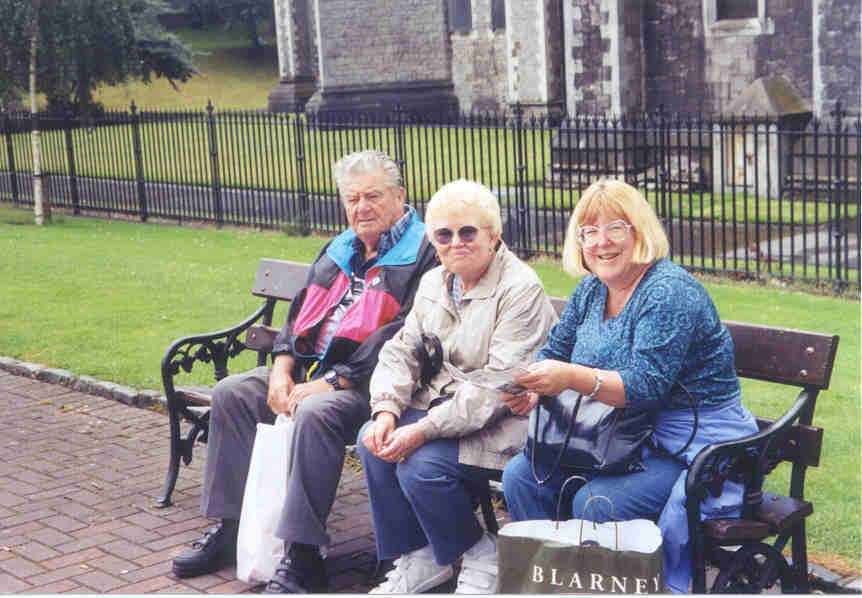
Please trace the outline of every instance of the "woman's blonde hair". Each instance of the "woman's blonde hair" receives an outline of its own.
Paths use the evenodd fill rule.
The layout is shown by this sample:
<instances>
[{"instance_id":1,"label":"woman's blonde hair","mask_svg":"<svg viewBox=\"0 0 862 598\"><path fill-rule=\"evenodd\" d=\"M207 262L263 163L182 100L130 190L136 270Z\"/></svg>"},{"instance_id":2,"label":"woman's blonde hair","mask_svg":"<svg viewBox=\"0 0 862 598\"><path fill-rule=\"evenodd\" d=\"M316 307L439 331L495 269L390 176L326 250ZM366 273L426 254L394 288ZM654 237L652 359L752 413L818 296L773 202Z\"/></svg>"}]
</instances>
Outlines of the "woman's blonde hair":
<instances>
[{"instance_id":1,"label":"woman's blonde hair","mask_svg":"<svg viewBox=\"0 0 862 598\"><path fill-rule=\"evenodd\" d=\"M425 222L430 224L441 219L447 214L460 208L469 207L475 208L481 214L482 224L489 228L493 237L500 237L502 230L501 210L497 199L491 191L482 184L464 179L459 179L446 184L439 189L432 197L426 207L425 214Z\"/></svg>"},{"instance_id":2,"label":"woman's blonde hair","mask_svg":"<svg viewBox=\"0 0 862 598\"><path fill-rule=\"evenodd\" d=\"M634 236L633 263L646 264L667 256L669 252L669 243L665 232L654 211L645 198L637 189L622 181L611 179L602 179L591 184L581 196L569 220L563 252L563 267L566 272L576 277L590 272L583 260L583 253L577 239L579 227L597 222L600 214L621 218L633 226L631 232Z\"/></svg>"}]
</instances>

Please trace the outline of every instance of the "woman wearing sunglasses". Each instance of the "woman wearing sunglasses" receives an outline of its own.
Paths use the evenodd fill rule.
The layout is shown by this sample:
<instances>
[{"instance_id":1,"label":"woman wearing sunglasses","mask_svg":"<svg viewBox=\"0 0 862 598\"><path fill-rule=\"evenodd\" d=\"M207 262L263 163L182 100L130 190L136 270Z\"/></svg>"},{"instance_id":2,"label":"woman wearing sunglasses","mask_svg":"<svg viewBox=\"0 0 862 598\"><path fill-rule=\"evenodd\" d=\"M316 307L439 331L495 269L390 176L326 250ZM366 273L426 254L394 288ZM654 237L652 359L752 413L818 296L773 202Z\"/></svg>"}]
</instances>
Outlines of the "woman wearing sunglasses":
<instances>
[{"instance_id":1,"label":"woman wearing sunglasses","mask_svg":"<svg viewBox=\"0 0 862 598\"><path fill-rule=\"evenodd\" d=\"M673 592L687 592L691 571L684 500L685 467L706 444L739 438L757 431L755 420L741 402L740 388L735 369L732 340L705 288L691 274L667 259L669 244L661 224L640 191L621 181L605 180L593 183L582 195L569 222L562 265L572 276L583 276L548 339L518 383L533 392L505 398L515 413L528 414L537 404L539 395L554 397L568 388L612 406L654 413L655 429L640 461L627 474L598 474L576 492L570 503L574 517L580 518L591 493L610 497L617 520L660 517L658 524L663 535L665 582ZM506 501L512 520L556 518L556 502L563 483L572 472L557 471L545 484L537 483L529 458L522 452L505 467L503 481ZM738 517L743 490L738 484L732 491L729 483L704 517ZM600 502L583 517L604 521L611 519L610 507Z\"/></svg>"},{"instance_id":2,"label":"woman wearing sunglasses","mask_svg":"<svg viewBox=\"0 0 862 598\"><path fill-rule=\"evenodd\" d=\"M484 532L476 517L466 482L487 477L487 469L499 469L525 445L527 418L514 415L502 400L500 391L453 378L452 367L470 376L499 373L527 363L546 338L557 317L535 272L511 253L501 239L500 208L493 194L484 185L462 179L443 186L432 198L426 209L426 230L443 264L424 275L402 330L383 346L370 385L372 420L359 432L358 449L367 478L379 559L396 559L395 567L372 593L420 594L454 577L453 562L462 559L455 593L493 593L496 589L497 555L495 538ZM434 336L441 342L435 351L443 358L437 373L422 378L424 348Z\"/></svg>"}]
</instances>

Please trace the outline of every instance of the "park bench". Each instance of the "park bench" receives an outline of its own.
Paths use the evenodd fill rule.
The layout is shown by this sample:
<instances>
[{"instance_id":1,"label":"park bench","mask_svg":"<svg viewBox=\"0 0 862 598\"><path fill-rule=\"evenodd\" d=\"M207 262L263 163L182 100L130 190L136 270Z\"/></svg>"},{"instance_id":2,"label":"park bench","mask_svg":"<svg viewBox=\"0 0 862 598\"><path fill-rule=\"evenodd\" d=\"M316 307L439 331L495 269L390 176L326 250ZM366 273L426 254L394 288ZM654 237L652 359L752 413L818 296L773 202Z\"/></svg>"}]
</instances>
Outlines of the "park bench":
<instances>
[{"instance_id":1,"label":"park bench","mask_svg":"<svg viewBox=\"0 0 862 598\"><path fill-rule=\"evenodd\" d=\"M758 593L780 583L783 592L809 592L805 520L813 511L813 504L804 497L806 468L819 465L823 429L812 425L817 393L828 388L839 336L724 320L734 340L736 369L739 376L799 388L794 398L788 391L788 409L777 419L756 417L761 431L743 439L706 446L692 463L687 476L689 527L694 562L693 593L706 593L706 566L716 567L717 571L710 592ZM233 327L216 332L182 337L170 345L162 361L162 376L169 416L171 455L163 492L156 506L169 506L181 463L190 464L195 441L206 442L211 388L175 386L174 378L183 371L190 372L197 362L212 364L216 381L228 375L228 361L245 350L257 351L257 365L265 365L278 329L271 324L277 301L291 301L305 283L310 265L264 258L259 263L252 293L264 301L252 315ZM699 503L710 494L717 496L726 480L744 482L746 489L742 517L700 522ZM498 526L492 502L495 490L484 480L471 488L481 508L486 527L495 534ZM763 491L763 480L782 462L790 463L789 489L784 494ZM568 300L554 297L551 301L559 314ZM792 563L781 554L790 541ZM187 434L180 434L182 422L191 424Z\"/></svg>"}]
</instances>

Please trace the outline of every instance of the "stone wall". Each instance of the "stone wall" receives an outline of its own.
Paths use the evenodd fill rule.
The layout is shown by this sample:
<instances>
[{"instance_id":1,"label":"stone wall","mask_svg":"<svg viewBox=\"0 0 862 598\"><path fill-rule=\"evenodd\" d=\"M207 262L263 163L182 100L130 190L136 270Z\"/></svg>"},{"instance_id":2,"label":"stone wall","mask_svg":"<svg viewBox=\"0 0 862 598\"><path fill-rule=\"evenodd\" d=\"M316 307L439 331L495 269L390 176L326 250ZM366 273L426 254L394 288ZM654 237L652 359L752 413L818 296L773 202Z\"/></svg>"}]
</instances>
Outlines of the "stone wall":
<instances>
[{"instance_id":1,"label":"stone wall","mask_svg":"<svg viewBox=\"0 0 862 598\"><path fill-rule=\"evenodd\" d=\"M602 10L602 0L565 0L565 26L571 28L566 33L566 71L567 101L570 114L608 112L612 109L611 67L604 64L604 57L610 49L610 40L602 35L602 25L608 25L609 13Z\"/></svg>"},{"instance_id":2,"label":"stone wall","mask_svg":"<svg viewBox=\"0 0 862 598\"><path fill-rule=\"evenodd\" d=\"M640 0L624 0L620 5L619 33L620 75L619 79L620 107L619 112L623 114L643 110L645 97L645 62L643 28L644 3Z\"/></svg>"},{"instance_id":3,"label":"stone wall","mask_svg":"<svg viewBox=\"0 0 862 598\"><path fill-rule=\"evenodd\" d=\"M650 111L655 111L661 106L670 111L690 112L702 109L708 112L713 104L708 98L705 76L706 56L703 34L701 0L654 0L647 3L644 9L644 41L646 60L646 88L647 100L645 108ZM712 71L719 71L725 65L713 64ZM713 94L718 95L719 85Z\"/></svg>"},{"instance_id":4,"label":"stone wall","mask_svg":"<svg viewBox=\"0 0 862 598\"><path fill-rule=\"evenodd\" d=\"M753 59L755 71L753 78L779 76L783 76L793 87L801 97L810 101L813 95L812 80L812 0L771 0L768 4L769 18L774 22L775 34L759 36L755 38L755 54Z\"/></svg>"},{"instance_id":5,"label":"stone wall","mask_svg":"<svg viewBox=\"0 0 862 598\"><path fill-rule=\"evenodd\" d=\"M507 78L505 29L492 31L490 0L472 0L472 31L465 33L458 32L450 34L452 61L452 79L460 107L463 112L479 111L503 111L507 108L506 88Z\"/></svg>"},{"instance_id":6,"label":"stone wall","mask_svg":"<svg viewBox=\"0 0 862 598\"><path fill-rule=\"evenodd\" d=\"M341 87L359 86L390 81L407 82L429 80L449 80L451 71L448 49L444 3L421 0L378 0L374 2L358 2L354 0L316 0L318 23L322 23L326 31L321 47L320 82L325 89L329 84Z\"/></svg>"},{"instance_id":7,"label":"stone wall","mask_svg":"<svg viewBox=\"0 0 862 598\"><path fill-rule=\"evenodd\" d=\"M645 5L644 36L646 68L647 109L654 110L661 106L670 111L720 113L755 79L766 76L784 76L803 98L810 99L813 94L812 33L812 0L767 0L765 13L750 26L721 27L705 22L705 0L653 0ZM841 4L845 13L855 0L826 0L830 4ZM858 66L859 22L858 15L855 22L856 62ZM848 31L845 39L854 39Z\"/></svg>"},{"instance_id":8,"label":"stone wall","mask_svg":"<svg viewBox=\"0 0 862 598\"><path fill-rule=\"evenodd\" d=\"M782 75L804 99L811 100L816 116L828 116L838 99L851 114L860 112L860 0L764 0L764 13L744 24L715 20L715 0L506 0L506 29L492 30L490 0L471 0L472 30L464 33L448 33L446 0L275 0L282 5L295 4L291 12L283 11L281 28L291 27L295 48L289 57L280 51L282 80L305 78L321 92L351 94L357 89L380 89L396 101L406 93L419 97L433 87L442 98L452 88L462 111L507 110L517 101L528 111L556 110L564 99L571 116L588 113L627 113L663 107L666 111L720 113L756 78ZM298 66L287 69L288 58Z\"/></svg>"},{"instance_id":9,"label":"stone wall","mask_svg":"<svg viewBox=\"0 0 862 598\"><path fill-rule=\"evenodd\" d=\"M840 100L844 108L858 114L862 108L862 82L860 82L860 65L862 65L862 43L860 43L860 23L862 10L858 0L820 0L816 3L815 26L817 38L815 42L820 80L815 86L814 95L815 112L825 117L834 107L836 101Z\"/></svg>"}]
</instances>

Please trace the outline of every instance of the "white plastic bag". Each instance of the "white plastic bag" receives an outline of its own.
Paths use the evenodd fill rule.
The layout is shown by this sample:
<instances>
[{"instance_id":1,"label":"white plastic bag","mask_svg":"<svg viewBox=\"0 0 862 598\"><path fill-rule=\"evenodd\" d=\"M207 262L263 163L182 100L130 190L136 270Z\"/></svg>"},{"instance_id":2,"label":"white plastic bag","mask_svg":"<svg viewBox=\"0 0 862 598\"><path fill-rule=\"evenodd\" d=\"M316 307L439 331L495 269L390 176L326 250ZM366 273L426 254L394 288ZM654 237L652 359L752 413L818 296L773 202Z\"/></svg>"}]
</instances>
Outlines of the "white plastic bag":
<instances>
[{"instance_id":1,"label":"white plastic bag","mask_svg":"<svg viewBox=\"0 0 862 598\"><path fill-rule=\"evenodd\" d=\"M284 542L275 536L285 499L289 460L295 421L280 413L274 425L258 423L244 495L238 534L237 553L237 577L244 582L262 582L270 580L284 554Z\"/></svg>"}]
</instances>

